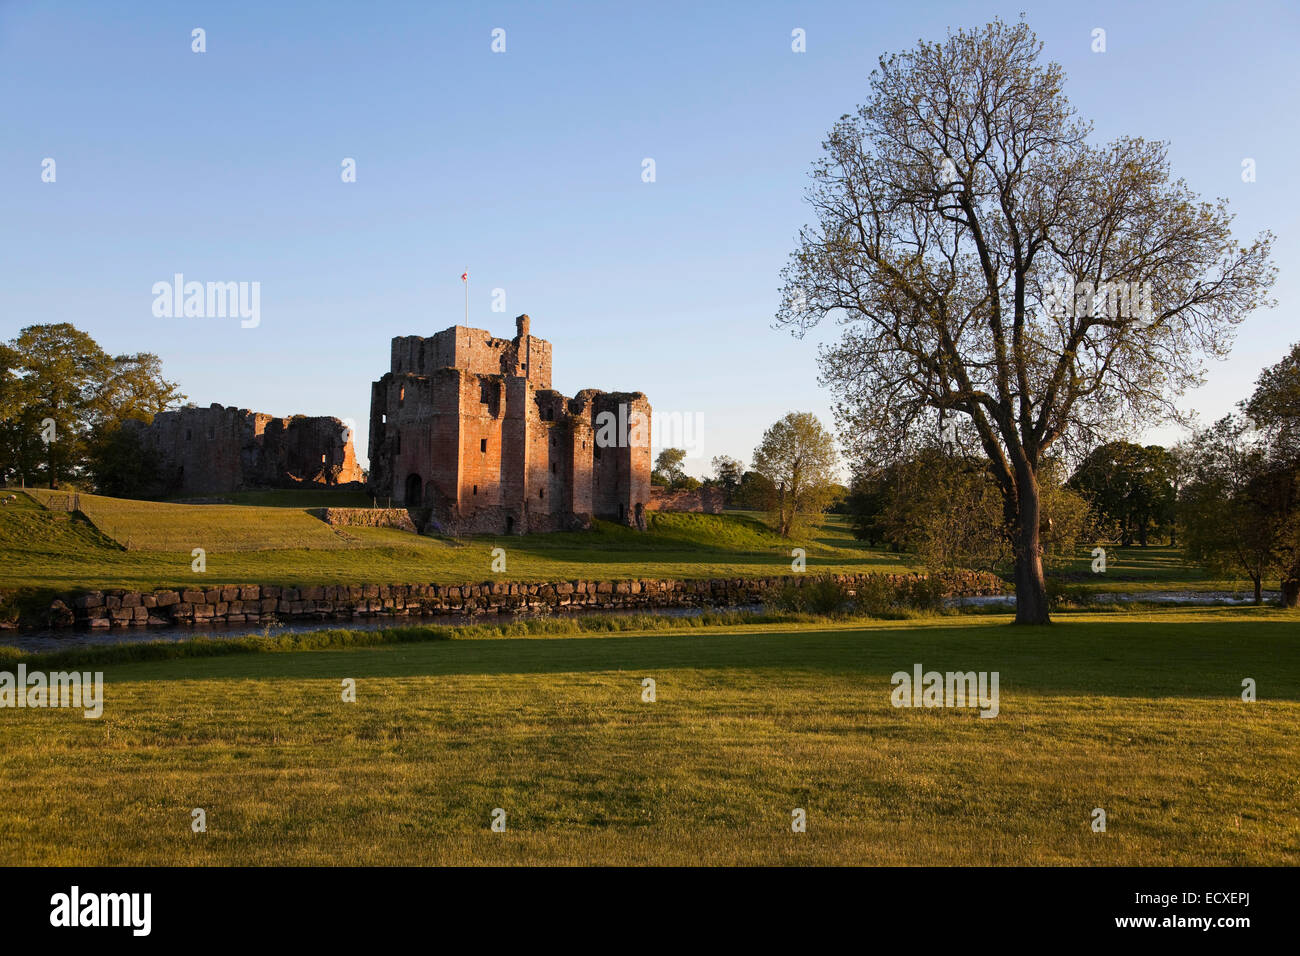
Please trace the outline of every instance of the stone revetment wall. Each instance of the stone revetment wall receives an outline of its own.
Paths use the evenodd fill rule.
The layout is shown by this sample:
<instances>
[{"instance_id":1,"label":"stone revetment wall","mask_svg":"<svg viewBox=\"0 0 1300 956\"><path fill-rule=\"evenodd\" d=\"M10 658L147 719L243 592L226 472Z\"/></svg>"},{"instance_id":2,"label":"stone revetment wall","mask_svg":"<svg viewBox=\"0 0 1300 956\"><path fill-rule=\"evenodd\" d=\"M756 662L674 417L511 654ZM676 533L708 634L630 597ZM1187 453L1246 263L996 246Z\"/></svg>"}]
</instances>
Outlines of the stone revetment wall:
<instances>
[{"instance_id":1,"label":"stone revetment wall","mask_svg":"<svg viewBox=\"0 0 1300 956\"><path fill-rule=\"evenodd\" d=\"M316 508L307 509L308 513L335 527L391 527L415 533L417 530L408 510L403 508Z\"/></svg>"},{"instance_id":2,"label":"stone revetment wall","mask_svg":"<svg viewBox=\"0 0 1300 956\"><path fill-rule=\"evenodd\" d=\"M726 607L760 602L772 590L791 585L800 586L820 576L806 574L768 577L685 580L573 580L541 583L498 581L452 585L385 585L369 584L292 587L250 584L142 592L122 590L88 591L53 601L47 622L52 625L101 627L220 623L241 624L303 619L340 620L378 616L395 617L587 610L642 609L685 607ZM1003 582L989 573L964 572L944 579L947 595L968 597L1003 593ZM881 578L901 587L926 576L919 574L876 575L823 575L849 588Z\"/></svg>"}]
</instances>

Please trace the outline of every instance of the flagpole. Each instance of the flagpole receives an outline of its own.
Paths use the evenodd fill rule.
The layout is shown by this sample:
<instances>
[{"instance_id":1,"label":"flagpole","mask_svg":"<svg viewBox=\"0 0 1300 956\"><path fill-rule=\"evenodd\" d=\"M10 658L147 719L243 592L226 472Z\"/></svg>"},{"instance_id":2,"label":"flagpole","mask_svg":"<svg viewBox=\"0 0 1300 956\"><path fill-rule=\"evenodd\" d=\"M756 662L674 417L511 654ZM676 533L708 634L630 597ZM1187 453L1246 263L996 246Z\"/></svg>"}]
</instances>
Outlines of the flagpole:
<instances>
[{"instance_id":1,"label":"flagpole","mask_svg":"<svg viewBox=\"0 0 1300 956\"><path fill-rule=\"evenodd\" d=\"M468 271L467 267L464 273L465 277L465 324L468 328Z\"/></svg>"}]
</instances>

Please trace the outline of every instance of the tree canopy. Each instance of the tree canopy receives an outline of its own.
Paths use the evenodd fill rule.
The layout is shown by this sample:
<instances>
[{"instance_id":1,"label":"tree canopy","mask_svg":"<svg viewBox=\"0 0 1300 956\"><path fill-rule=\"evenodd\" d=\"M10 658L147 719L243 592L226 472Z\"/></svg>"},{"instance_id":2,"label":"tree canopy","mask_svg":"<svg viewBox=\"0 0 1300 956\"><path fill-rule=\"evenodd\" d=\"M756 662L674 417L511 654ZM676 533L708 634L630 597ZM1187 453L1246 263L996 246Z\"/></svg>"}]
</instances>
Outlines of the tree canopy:
<instances>
[{"instance_id":1,"label":"tree canopy","mask_svg":"<svg viewBox=\"0 0 1300 956\"><path fill-rule=\"evenodd\" d=\"M834 438L812 413L791 412L767 429L753 457L753 470L771 483L772 491L771 509L776 517L780 534L788 538L810 515L822 512L830 504L835 492L835 472L838 461Z\"/></svg>"},{"instance_id":2,"label":"tree canopy","mask_svg":"<svg viewBox=\"0 0 1300 956\"><path fill-rule=\"evenodd\" d=\"M152 420L153 415L183 399L175 384L163 379L159 357L150 353L110 356L88 334L67 323L28 326L0 349L0 480L45 481L54 489L64 479L92 476L100 465L100 453L111 447L120 457L121 443L116 437L126 419Z\"/></svg>"}]
</instances>

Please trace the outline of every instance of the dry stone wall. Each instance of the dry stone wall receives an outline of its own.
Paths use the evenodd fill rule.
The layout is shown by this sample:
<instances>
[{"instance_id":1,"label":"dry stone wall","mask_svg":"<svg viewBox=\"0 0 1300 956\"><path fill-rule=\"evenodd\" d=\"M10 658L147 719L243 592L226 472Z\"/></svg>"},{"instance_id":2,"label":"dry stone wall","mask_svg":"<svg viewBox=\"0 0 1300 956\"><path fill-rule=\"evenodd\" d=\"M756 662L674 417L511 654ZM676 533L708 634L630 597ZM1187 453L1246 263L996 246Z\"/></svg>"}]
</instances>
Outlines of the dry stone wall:
<instances>
[{"instance_id":1,"label":"dry stone wall","mask_svg":"<svg viewBox=\"0 0 1300 956\"><path fill-rule=\"evenodd\" d=\"M464 615L542 611L641 609L685 607L725 607L759 602L773 589L819 579L814 575L788 575L764 578L579 580L540 583L499 581L453 585L382 585L370 584L287 587L267 585L233 585L145 592L120 590L92 591L53 602L48 621L53 625L102 627L216 623L241 624L303 619L340 620L378 616ZM1003 581L990 574L968 572L944 579L948 595L965 597L1003 593ZM902 587L925 577L918 574L892 575L830 575L831 579L849 588L882 578Z\"/></svg>"}]
</instances>

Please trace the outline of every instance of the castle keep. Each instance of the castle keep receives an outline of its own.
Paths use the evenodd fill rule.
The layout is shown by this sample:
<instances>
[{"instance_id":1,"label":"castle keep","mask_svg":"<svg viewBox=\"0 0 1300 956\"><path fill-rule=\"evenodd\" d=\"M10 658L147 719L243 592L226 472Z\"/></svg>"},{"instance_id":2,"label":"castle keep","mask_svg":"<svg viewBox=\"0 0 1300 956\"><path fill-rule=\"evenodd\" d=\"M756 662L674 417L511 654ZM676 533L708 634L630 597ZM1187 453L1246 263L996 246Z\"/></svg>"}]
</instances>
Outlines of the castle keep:
<instances>
[{"instance_id":1,"label":"castle keep","mask_svg":"<svg viewBox=\"0 0 1300 956\"><path fill-rule=\"evenodd\" d=\"M515 533L583 529L597 516L644 529L644 511L650 499L650 406L643 393L608 393L588 388L570 399L551 388L551 344L530 334L528 315L517 317L515 338L499 339L482 330L456 325L430 337L404 336L392 339L390 371L372 385L369 443L371 493L418 511L426 528L449 533Z\"/></svg>"},{"instance_id":2,"label":"castle keep","mask_svg":"<svg viewBox=\"0 0 1300 956\"><path fill-rule=\"evenodd\" d=\"M304 485L334 486L363 480L362 468L356 463L350 433L338 418L297 416L285 418L214 404L207 408L189 407L157 413L150 424L128 421L127 426L136 429L142 448L153 455L158 465L158 487L150 490L161 495L211 496L247 489L297 487Z\"/></svg>"}]
</instances>

